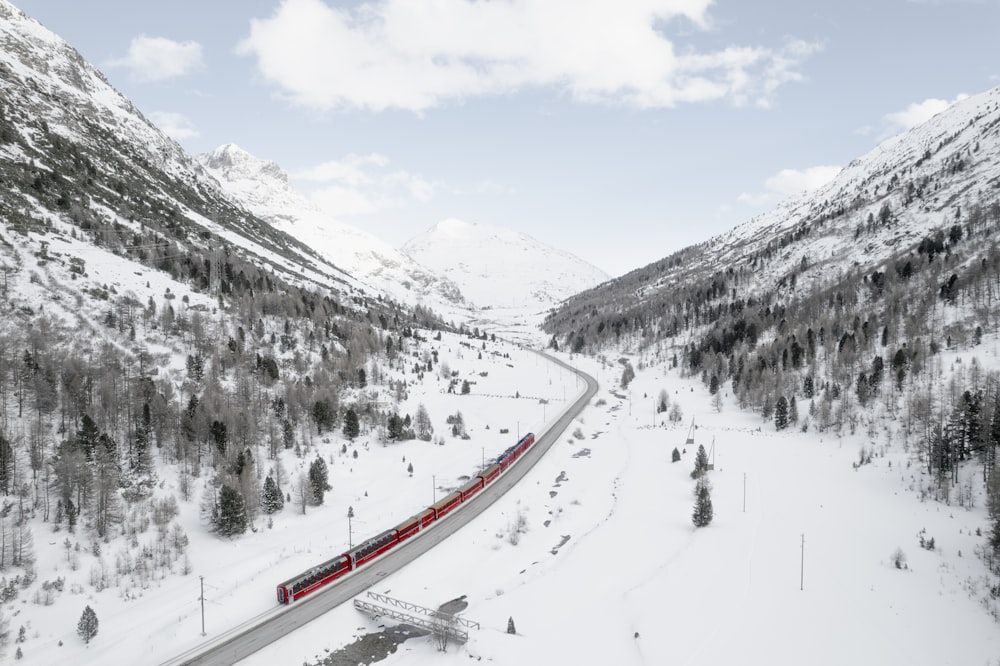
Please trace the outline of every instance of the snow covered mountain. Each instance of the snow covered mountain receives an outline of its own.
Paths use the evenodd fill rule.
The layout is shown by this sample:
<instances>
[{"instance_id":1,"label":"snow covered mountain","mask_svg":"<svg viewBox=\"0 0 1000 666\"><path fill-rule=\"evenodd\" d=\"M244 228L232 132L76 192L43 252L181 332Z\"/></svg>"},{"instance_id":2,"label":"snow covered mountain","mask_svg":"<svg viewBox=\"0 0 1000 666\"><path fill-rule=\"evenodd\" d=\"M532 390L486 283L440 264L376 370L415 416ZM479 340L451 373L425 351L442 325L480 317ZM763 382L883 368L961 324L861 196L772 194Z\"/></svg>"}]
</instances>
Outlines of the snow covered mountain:
<instances>
[{"instance_id":1,"label":"snow covered mountain","mask_svg":"<svg viewBox=\"0 0 1000 666\"><path fill-rule=\"evenodd\" d=\"M911 276L921 272L921 288L938 291L937 274L947 268L959 286L978 277L973 265L994 244L978 240L989 237L1000 216L1000 87L963 99L925 123L883 143L845 167L828 185L793 198L735 229L629 273L571 300L550 320L550 332L567 336L582 330L579 313L591 313L585 327L595 339L608 335L607 323L623 320L612 329L615 337L651 322L667 336L698 322L715 321L720 312L740 313L748 303L789 303L829 292L857 293L857 283L876 279L879 294L883 292L883 279L894 285L907 285L916 294ZM711 318L691 311L690 303L711 303ZM936 256L949 256L948 265L933 261Z\"/></svg>"},{"instance_id":2,"label":"snow covered mountain","mask_svg":"<svg viewBox=\"0 0 1000 666\"><path fill-rule=\"evenodd\" d=\"M423 234L407 242L402 249L409 256L426 265L432 265L463 287L463 291L479 308L496 309L515 309L533 313L545 311L572 295L610 279L606 273L571 254L548 246L527 235L491 225L449 219L439 223Z\"/></svg>"},{"instance_id":3,"label":"snow covered mountain","mask_svg":"<svg viewBox=\"0 0 1000 666\"><path fill-rule=\"evenodd\" d=\"M463 297L458 285L426 268L368 232L338 221L325 213L289 185L287 175L276 162L262 160L233 144L226 144L209 153L201 155L197 158L219 181L230 196L251 211L277 228L301 240L347 273L396 299L422 301L426 299L432 307L463 304Z\"/></svg>"},{"instance_id":4,"label":"snow covered mountain","mask_svg":"<svg viewBox=\"0 0 1000 666\"><path fill-rule=\"evenodd\" d=\"M22 232L17 249L30 252L43 245L56 250L69 235L102 245L103 251L117 252L131 260L169 272L174 279L190 279L205 293L231 287L231 278L242 279L231 264L226 275L219 272L225 262L246 264L245 274L269 270L296 284L357 291L362 286L314 251L309 245L277 230L227 197L215 179L176 143L151 123L71 46L5 0L0 0L0 180L0 209L8 226ZM88 263L88 273L98 286L109 283L101 274L102 262ZM47 231L65 232L65 238L43 238ZM202 253L213 254L213 259L202 259Z\"/></svg>"}]
</instances>

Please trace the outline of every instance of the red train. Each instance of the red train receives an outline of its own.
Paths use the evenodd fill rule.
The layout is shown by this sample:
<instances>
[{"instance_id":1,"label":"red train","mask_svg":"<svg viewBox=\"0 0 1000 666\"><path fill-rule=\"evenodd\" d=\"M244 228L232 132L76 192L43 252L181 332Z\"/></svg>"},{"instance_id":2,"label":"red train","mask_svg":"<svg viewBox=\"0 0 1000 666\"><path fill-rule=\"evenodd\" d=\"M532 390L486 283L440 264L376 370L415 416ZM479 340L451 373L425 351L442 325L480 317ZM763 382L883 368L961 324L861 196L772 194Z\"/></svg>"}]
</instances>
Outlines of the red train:
<instances>
[{"instance_id":1,"label":"red train","mask_svg":"<svg viewBox=\"0 0 1000 666\"><path fill-rule=\"evenodd\" d=\"M409 518L402 523L367 540L348 551L322 563L278 585L277 596L279 604L288 604L322 587L384 553L408 538L418 533L460 506L494 481L529 448L533 445L535 438L533 433L528 433L515 444L498 456L494 463L460 488L432 506Z\"/></svg>"}]
</instances>

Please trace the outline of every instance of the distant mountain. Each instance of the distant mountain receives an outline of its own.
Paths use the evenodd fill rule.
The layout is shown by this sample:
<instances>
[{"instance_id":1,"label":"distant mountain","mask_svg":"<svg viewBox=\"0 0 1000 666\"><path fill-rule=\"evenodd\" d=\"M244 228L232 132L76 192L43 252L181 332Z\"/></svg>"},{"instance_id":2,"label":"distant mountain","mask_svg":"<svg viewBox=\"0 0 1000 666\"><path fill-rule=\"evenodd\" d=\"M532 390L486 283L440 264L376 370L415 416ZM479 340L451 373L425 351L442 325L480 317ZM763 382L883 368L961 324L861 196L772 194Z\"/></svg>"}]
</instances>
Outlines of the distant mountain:
<instances>
[{"instance_id":1,"label":"distant mountain","mask_svg":"<svg viewBox=\"0 0 1000 666\"><path fill-rule=\"evenodd\" d=\"M444 303L454 305L463 303L462 293L455 283L430 270L369 233L350 225L339 222L289 186L287 175L275 162L262 160L233 144L227 144L198 157L199 162L218 179L229 196L278 229L304 242L345 272L396 299L420 301L427 299L432 307Z\"/></svg>"},{"instance_id":2,"label":"distant mountain","mask_svg":"<svg viewBox=\"0 0 1000 666\"><path fill-rule=\"evenodd\" d=\"M545 312L570 296L610 279L606 273L567 252L550 247L527 235L491 225L449 219L439 223L423 234L407 242L402 249L404 253L425 265L431 266L462 286L464 294L480 308L509 309L533 313Z\"/></svg>"}]
</instances>

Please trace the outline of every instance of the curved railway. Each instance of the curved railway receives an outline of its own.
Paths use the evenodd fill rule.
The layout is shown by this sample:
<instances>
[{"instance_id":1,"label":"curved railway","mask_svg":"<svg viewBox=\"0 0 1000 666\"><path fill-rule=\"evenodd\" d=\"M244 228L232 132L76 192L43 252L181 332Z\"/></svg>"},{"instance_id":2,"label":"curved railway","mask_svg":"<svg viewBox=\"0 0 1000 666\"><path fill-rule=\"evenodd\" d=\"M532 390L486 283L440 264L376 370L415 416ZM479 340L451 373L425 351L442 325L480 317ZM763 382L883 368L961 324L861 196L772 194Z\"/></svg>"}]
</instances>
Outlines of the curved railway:
<instances>
[{"instance_id":1,"label":"curved railway","mask_svg":"<svg viewBox=\"0 0 1000 666\"><path fill-rule=\"evenodd\" d=\"M162 666L227 666L236 663L354 597L423 554L470 522L520 481L560 436L596 393L599 386L595 379L562 361L541 352L537 352L546 359L571 371L585 381L585 388L545 430L536 435L534 442L525 449L522 455L497 478L460 504L461 510L450 510L447 517L401 541L393 548L379 555L315 593L307 595L288 605L280 605L166 662Z\"/></svg>"}]
</instances>

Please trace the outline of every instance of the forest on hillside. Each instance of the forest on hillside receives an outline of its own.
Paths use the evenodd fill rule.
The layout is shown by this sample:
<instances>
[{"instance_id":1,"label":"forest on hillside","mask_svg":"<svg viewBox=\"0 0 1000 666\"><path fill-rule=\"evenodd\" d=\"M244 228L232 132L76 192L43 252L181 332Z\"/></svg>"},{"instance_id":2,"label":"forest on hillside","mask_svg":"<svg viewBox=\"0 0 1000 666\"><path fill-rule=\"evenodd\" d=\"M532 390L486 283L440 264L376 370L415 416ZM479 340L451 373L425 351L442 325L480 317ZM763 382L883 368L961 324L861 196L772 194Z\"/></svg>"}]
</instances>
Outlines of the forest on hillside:
<instances>
[{"instance_id":1,"label":"forest on hillside","mask_svg":"<svg viewBox=\"0 0 1000 666\"><path fill-rule=\"evenodd\" d=\"M910 245L897 246L889 258L864 271L824 273L806 289L796 283L812 268L807 260L788 267L777 248L789 248L817 229L806 223L726 269L704 271L705 260L668 288L642 287L663 281L669 272L697 262L700 248L689 249L632 275L581 294L550 315L545 324L551 346L588 354L617 349L634 349L648 365L667 364L700 378L710 392L730 391L742 409L752 410L776 427L829 432L868 432L872 449L858 454L862 463L895 431L912 453L913 460L931 479L924 493L943 502L972 503L973 485L959 480L958 469L976 465L988 501L992 526L981 553L995 574L1000 575L1000 477L996 464L1000 443L1000 368L976 354L984 336L995 336L1000 322L1000 250L994 240L1000 229L1000 202L989 196L957 208L954 217ZM897 224L897 212L885 205L879 215L870 215L851 229L856 242L863 247L868 239ZM942 350L964 352L961 365L942 367ZM781 276L772 284L762 284L757 276L776 265Z\"/></svg>"}]
</instances>

